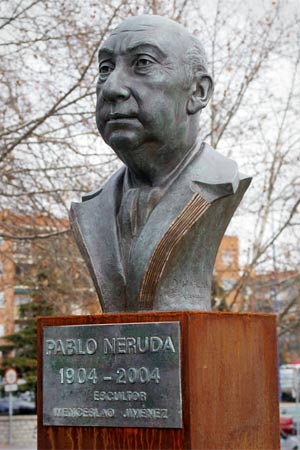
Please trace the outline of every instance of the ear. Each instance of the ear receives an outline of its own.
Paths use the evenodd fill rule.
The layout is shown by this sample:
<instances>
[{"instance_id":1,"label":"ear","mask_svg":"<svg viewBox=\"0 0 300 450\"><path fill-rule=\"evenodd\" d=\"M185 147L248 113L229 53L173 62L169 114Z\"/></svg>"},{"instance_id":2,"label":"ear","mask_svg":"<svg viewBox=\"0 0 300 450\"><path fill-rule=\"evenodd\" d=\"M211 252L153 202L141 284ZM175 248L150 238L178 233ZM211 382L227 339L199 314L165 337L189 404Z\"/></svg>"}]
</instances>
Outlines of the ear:
<instances>
[{"instance_id":1,"label":"ear","mask_svg":"<svg viewBox=\"0 0 300 450\"><path fill-rule=\"evenodd\" d=\"M194 80L191 87L191 94L187 104L187 110L188 114L192 115L198 112L206 106L213 92L214 85L211 77L208 73L199 72L194 75Z\"/></svg>"}]
</instances>

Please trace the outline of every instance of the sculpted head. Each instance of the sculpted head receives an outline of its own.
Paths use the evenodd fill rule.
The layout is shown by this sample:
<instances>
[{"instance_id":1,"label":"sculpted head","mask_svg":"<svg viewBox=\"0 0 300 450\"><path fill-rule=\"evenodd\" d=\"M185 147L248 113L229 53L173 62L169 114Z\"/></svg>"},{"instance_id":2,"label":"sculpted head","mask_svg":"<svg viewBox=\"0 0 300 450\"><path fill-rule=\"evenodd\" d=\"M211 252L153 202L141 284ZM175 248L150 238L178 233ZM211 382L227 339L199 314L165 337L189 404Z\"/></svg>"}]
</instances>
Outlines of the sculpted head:
<instances>
[{"instance_id":1,"label":"sculpted head","mask_svg":"<svg viewBox=\"0 0 300 450\"><path fill-rule=\"evenodd\" d=\"M183 158L196 141L200 111L207 105L213 89L213 82L206 68L206 57L200 42L177 23L159 16L144 15L132 17L124 21L112 32L99 51L99 80L97 86L97 96L96 119L98 128L105 142L110 145L123 162L127 165L138 175L152 182L156 177L163 176L172 170Z\"/></svg>"}]
</instances>

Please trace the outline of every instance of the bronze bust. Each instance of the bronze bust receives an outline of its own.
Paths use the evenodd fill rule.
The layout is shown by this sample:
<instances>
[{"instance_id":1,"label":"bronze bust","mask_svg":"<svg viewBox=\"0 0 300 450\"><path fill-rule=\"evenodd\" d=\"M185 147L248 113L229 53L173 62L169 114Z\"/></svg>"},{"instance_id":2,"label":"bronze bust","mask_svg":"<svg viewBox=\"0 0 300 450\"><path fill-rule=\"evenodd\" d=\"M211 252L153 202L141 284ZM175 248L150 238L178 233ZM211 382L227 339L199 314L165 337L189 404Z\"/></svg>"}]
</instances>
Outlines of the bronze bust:
<instances>
[{"instance_id":1,"label":"bronze bust","mask_svg":"<svg viewBox=\"0 0 300 450\"><path fill-rule=\"evenodd\" d=\"M240 174L236 163L220 154L198 139L199 115L210 99L213 88L213 81L207 70L206 56L200 42L179 24L159 16L144 15L128 18L112 32L99 51L99 80L97 86L96 120L98 129L104 140L125 164L113 175L101 189L83 197L82 203L73 203L70 212L71 225L79 247L90 271L104 312L155 310L210 310L211 279L216 253L227 226L251 180Z\"/></svg>"}]
</instances>

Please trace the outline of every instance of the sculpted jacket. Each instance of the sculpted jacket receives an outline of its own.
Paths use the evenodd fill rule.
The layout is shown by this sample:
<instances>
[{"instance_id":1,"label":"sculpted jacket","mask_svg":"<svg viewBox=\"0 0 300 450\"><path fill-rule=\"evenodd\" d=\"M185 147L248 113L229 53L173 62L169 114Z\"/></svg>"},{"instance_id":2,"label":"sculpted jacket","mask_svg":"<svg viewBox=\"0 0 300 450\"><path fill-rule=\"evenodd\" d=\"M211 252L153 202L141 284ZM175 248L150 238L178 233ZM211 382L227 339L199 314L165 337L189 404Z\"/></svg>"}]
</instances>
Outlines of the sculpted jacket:
<instances>
[{"instance_id":1,"label":"sculpted jacket","mask_svg":"<svg viewBox=\"0 0 300 450\"><path fill-rule=\"evenodd\" d=\"M103 312L115 312L151 310L211 310L211 281L216 254L221 240L229 222L252 179L241 175L235 162L221 155L206 144L202 144L200 149L178 177L173 181L151 213L132 246L126 268L122 255L117 217L122 197L124 177L129 169L124 166L112 176L102 188L95 193L84 196L81 203L73 203L70 212L70 222L79 248L87 264L97 291Z\"/></svg>"}]
</instances>

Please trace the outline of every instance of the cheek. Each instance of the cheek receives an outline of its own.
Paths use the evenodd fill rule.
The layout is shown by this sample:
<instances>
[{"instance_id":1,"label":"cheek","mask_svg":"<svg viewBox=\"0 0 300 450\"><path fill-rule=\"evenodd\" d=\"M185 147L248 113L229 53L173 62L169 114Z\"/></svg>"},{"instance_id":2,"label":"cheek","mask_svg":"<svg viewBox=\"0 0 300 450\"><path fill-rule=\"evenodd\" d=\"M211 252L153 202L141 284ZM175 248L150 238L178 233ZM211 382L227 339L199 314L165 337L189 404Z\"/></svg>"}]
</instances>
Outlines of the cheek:
<instances>
[{"instance_id":1,"label":"cheek","mask_svg":"<svg viewBox=\"0 0 300 450\"><path fill-rule=\"evenodd\" d=\"M96 109L100 111L103 107L104 103L103 94L103 88L104 86L102 82L98 82L96 88Z\"/></svg>"},{"instance_id":2,"label":"cheek","mask_svg":"<svg viewBox=\"0 0 300 450\"><path fill-rule=\"evenodd\" d=\"M98 126L98 127L102 124L103 120L103 102L101 94L102 93L97 90L97 94L96 109L96 122Z\"/></svg>"},{"instance_id":3,"label":"cheek","mask_svg":"<svg viewBox=\"0 0 300 450\"><path fill-rule=\"evenodd\" d=\"M97 101L96 108L96 122L99 129L100 123L101 125L100 115L100 111L99 106Z\"/></svg>"},{"instance_id":4,"label":"cheek","mask_svg":"<svg viewBox=\"0 0 300 450\"><path fill-rule=\"evenodd\" d=\"M157 102L154 102L153 107L154 111L156 111L155 115L156 119L161 121L166 128L172 127L176 126L178 122L185 120L186 113L186 109L185 102L181 101L182 99L177 97L176 94L174 97L174 92L166 92L160 97Z\"/></svg>"},{"instance_id":5,"label":"cheek","mask_svg":"<svg viewBox=\"0 0 300 450\"><path fill-rule=\"evenodd\" d=\"M97 113L102 110L101 109L103 105L102 97L101 93L102 95L100 88L97 88L96 93L96 111Z\"/></svg>"}]
</instances>

